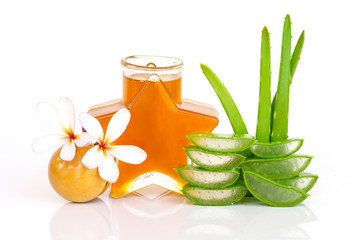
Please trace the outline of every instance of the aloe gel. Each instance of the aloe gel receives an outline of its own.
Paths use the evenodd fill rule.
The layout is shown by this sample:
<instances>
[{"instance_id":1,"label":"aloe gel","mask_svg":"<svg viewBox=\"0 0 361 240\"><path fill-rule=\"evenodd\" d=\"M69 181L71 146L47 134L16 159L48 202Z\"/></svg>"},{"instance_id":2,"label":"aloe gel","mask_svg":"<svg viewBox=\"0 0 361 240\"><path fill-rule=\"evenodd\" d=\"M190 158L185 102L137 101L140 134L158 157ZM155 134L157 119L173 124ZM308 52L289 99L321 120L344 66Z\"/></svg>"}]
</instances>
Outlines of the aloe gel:
<instances>
[{"instance_id":1,"label":"aloe gel","mask_svg":"<svg viewBox=\"0 0 361 240\"><path fill-rule=\"evenodd\" d=\"M232 169L237 167L244 161L246 157L240 154L236 153L213 152L192 146L186 146L185 149L186 153L192 162L205 169L210 170L221 170Z\"/></svg>"},{"instance_id":2,"label":"aloe gel","mask_svg":"<svg viewBox=\"0 0 361 240\"><path fill-rule=\"evenodd\" d=\"M239 169L225 170L211 171L200 168L195 166L190 165L186 165L176 169L179 176L185 181L191 185L199 187L210 188L214 189L215 188L224 188L228 186L233 184L238 178L240 174Z\"/></svg>"}]
</instances>

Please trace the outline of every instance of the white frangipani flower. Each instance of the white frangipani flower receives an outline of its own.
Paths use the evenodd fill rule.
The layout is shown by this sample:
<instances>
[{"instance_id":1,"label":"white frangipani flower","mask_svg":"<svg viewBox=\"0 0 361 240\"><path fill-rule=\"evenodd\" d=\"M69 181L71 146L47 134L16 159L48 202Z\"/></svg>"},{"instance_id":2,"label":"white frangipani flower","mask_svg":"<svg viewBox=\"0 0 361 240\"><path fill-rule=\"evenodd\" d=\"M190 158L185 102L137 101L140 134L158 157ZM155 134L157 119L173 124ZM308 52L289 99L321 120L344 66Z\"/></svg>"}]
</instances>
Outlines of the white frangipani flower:
<instances>
[{"instance_id":1,"label":"white frangipani flower","mask_svg":"<svg viewBox=\"0 0 361 240\"><path fill-rule=\"evenodd\" d=\"M130 112L124 108L114 114L109 123L106 131L105 136L101 125L97 119L86 113L82 113L80 116L80 123L86 131L97 143L94 147L87 151L82 159L82 163L88 168L92 169L98 167L100 177L113 184L118 178L119 174L119 170L115 161L114 158L127 163L134 164L141 164L147 157L146 152L138 147L129 145L113 146L110 144L120 137L125 130L130 120Z\"/></svg>"},{"instance_id":2,"label":"white frangipani flower","mask_svg":"<svg viewBox=\"0 0 361 240\"><path fill-rule=\"evenodd\" d=\"M67 98L63 97L59 99L58 108L56 108L52 105L46 102L42 102L37 105L36 110L42 119L48 123L51 126L60 131L59 133L45 136L35 141L32 146L34 152L43 152L60 145L64 145L63 146L60 153L60 158L65 161L70 161L74 158L76 149L75 146L82 147L86 146L90 144L90 139L87 133L74 134L75 122L75 115L74 108L72 102Z\"/></svg>"}]
</instances>

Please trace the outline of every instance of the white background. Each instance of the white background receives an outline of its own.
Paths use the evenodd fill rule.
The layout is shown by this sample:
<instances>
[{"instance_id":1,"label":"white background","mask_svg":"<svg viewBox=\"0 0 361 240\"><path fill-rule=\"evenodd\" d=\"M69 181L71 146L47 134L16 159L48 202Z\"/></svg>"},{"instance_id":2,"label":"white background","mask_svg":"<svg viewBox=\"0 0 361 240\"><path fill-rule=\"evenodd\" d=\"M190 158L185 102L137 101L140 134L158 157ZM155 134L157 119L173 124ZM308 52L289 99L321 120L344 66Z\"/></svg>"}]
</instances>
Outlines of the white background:
<instances>
[{"instance_id":1,"label":"white background","mask_svg":"<svg viewBox=\"0 0 361 240\"><path fill-rule=\"evenodd\" d=\"M209 0L175 1L156 0L108 1L34 1L2 0L0 4L0 88L1 124L0 161L1 165L0 184L0 239L92 239L103 239L110 236L117 239L178 239L293 239L360 239L360 168L361 102L360 85L361 53L360 8L357 1L274 1L213 1ZM73 100L77 114L86 111L90 105L121 97L122 92L120 59L129 55L144 54L174 56L184 60L183 83L183 97L210 103L220 111L220 123L215 132L231 133L232 129L216 96L199 68L201 62L210 66L226 85L237 104L251 134L255 133L258 99L260 41L262 28L266 25L270 31L271 45L273 91L277 84L283 20L287 13L291 15L294 46L301 31L305 29L305 46L291 87L289 136L306 139L300 152L315 156L307 170L320 176L308 199L295 208L278 208L266 207L256 201L244 201L234 206L207 208L192 205L182 197L170 194L157 200L147 200L142 203L139 196L134 194L118 202L109 199L105 193L98 201L83 205L68 204L52 190L47 178L47 164L52 152L34 154L31 150L31 143L39 137L51 133L51 129L44 125L35 113L35 107L38 102L45 101L55 104L62 95ZM116 207L130 205L132 210L126 213ZM157 189L148 189L148 194L153 194ZM109 221L98 220L105 215ZM78 235L80 229L86 235ZM165 211L167 205L171 210Z\"/></svg>"}]
</instances>

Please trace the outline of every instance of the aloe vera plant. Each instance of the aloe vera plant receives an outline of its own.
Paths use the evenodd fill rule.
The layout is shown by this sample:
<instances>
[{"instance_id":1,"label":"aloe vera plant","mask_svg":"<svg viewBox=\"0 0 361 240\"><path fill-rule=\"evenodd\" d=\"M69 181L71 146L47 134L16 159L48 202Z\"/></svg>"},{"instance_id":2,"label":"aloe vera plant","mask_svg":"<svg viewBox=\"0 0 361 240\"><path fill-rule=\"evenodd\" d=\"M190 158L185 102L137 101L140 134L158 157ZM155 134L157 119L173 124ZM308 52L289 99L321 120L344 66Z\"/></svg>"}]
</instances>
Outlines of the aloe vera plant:
<instances>
[{"instance_id":1,"label":"aloe vera plant","mask_svg":"<svg viewBox=\"0 0 361 240\"><path fill-rule=\"evenodd\" d=\"M256 135L255 139L247 134L247 129L237 107L225 86L208 66L201 64L203 72L212 86L222 104L232 126L235 135L196 133L188 135L189 140L196 146L189 146L185 148L188 156L204 170L186 167L178 170L179 175L193 186L188 185L183 190L184 195L190 200L200 205L221 205L230 204L239 200L245 196L248 190L250 195L269 205L284 207L293 206L303 201L309 196L307 192L313 187L318 178L317 175L302 173L310 163L312 157L305 155L292 155L300 149L303 143L303 139L288 139L289 89L300 58L304 42L304 32L301 33L295 48L291 56L291 24L290 17L288 14L284 20L278 88L271 103L271 80L270 41L268 29L265 27L262 32L260 68L260 83L258 113ZM230 170L230 166L237 167L240 163L242 173L237 182L245 183L240 185L235 184L229 187L222 188L222 181L209 184L207 178L215 180L227 177L226 183L230 184L234 171ZM217 177L217 171L221 173Z\"/></svg>"}]
</instances>

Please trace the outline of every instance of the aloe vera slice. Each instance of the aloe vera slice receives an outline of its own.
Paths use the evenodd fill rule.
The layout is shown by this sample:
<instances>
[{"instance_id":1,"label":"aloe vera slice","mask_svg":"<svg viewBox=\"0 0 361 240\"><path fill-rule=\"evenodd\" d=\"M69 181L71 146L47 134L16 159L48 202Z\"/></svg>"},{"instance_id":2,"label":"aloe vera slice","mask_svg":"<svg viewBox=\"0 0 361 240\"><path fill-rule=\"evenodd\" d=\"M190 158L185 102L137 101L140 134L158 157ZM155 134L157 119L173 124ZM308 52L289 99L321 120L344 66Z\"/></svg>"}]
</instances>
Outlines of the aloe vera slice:
<instances>
[{"instance_id":1,"label":"aloe vera slice","mask_svg":"<svg viewBox=\"0 0 361 240\"><path fill-rule=\"evenodd\" d=\"M213 88L222 104L223 107L225 111L232 126L233 130L235 134L247 134L248 132L246 126L240 113L237 107L229 93L224 85L217 76L207 65L201 64L201 68L204 74Z\"/></svg>"},{"instance_id":2,"label":"aloe vera slice","mask_svg":"<svg viewBox=\"0 0 361 240\"><path fill-rule=\"evenodd\" d=\"M191 161L195 163L199 166L205 169L210 170L221 170L232 169L237 167L245 160L245 156L235 153L212 152L199 148L192 146L188 146L184 148L187 154Z\"/></svg>"},{"instance_id":3,"label":"aloe vera slice","mask_svg":"<svg viewBox=\"0 0 361 240\"><path fill-rule=\"evenodd\" d=\"M224 188L233 184L238 178L240 174L239 169L216 171L211 171L207 170L194 166L188 165L184 165L176 170L179 176L185 181L191 185L199 187L210 188L214 189L215 188Z\"/></svg>"},{"instance_id":4,"label":"aloe vera slice","mask_svg":"<svg viewBox=\"0 0 361 240\"><path fill-rule=\"evenodd\" d=\"M291 186L296 188L306 193L313 187L316 182L318 178L318 176L313 174L307 173L301 173L301 174L293 178L285 180L279 180L278 182L282 184Z\"/></svg>"},{"instance_id":5,"label":"aloe vera slice","mask_svg":"<svg viewBox=\"0 0 361 240\"><path fill-rule=\"evenodd\" d=\"M243 170L250 170L265 177L276 180L284 179L288 179L296 176L306 169L310 162L312 158L311 156L293 155L285 158L265 159L251 159L247 160L241 165Z\"/></svg>"},{"instance_id":6,"label":"aloe vera slice","mask_svg":"<svg viewBox=\"0 0 361 240\"><path fill-rule=\"evenodd\" d=\"M251 171L244 171L244 180L248 190L251 192L254 197L263 202L269 205L281 207L287 207L296 205L300 203L306 199L309 195L298 189L291 186L282 184L264 177L258 174Z\"/></svg>"},{"instance_id":7,"label":"aloe vera slice","mask_svg":"<svg viewBox=\"0 0 361 240\"><path fill-rule=\"evenodd\" d=\"M288 122L289 102L289 98L290 76L291 72L290 68L291 60L291 24L290 17L291 16L287 15L284 22L282 42L281 59L277 92L276 96L273 116L271 137L271 141L280 141L284 140L288 138Z\"/></svg>"},{"instance_id":8,"label":"aloe vera slice","mask_svg":"<svg viewBox=\"0 0 361 240\"><path fill-rule=\"evenodd\" d=\"M285 141L273 142L266 143L257 141L250 147L250 151L255 155L258 157L263 158L280 158L288 156L298 151L301 147L303 143L303 139L289 139Z\"/></svg>"},{"instance_id":9,"label":"aloe vera slice","mask_svg":"<svg viewBox=\"0 0 361 240\"><path fill-rule=\"evenodd\" d=\"M182 191L185 197L190 200L190 201L199 205L212 205L212 206L216 205L220 206L225 205L229 205L239 201L245 196L247 192L247 188L245 187L244 183L242 184L243 181L237 181L236 183L226 188L220 189L210 189L198 187L193 186L189 185L184 186Z\"/></svg>"},{"instance_id":10,"label":"aloe vera slice","mask_svg":"<svg viewBox=\"0 0 361 240\"><path fill-rule=\"evenodd\" d=\"M211 151L222 152L240 152L250 147L254 143L255 139L251 135L245 134L241 135L225 134L200 133L199 133L195 132L187 136L190 142L196 146L203 149Z\"/></svg>"}]
</instances>

